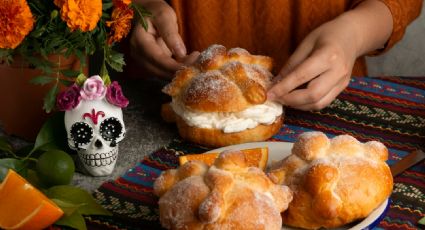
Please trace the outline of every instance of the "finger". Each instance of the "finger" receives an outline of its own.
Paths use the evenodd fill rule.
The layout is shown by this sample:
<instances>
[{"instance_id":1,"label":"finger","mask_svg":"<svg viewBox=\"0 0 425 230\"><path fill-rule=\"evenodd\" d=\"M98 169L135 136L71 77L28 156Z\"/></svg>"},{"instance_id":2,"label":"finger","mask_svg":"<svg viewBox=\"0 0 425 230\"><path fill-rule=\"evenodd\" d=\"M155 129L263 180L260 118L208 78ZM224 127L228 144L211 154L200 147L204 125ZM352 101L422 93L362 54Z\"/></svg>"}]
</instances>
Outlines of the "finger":
<instances>
[{"instance_id":1,"label":"finger","mask_svg":"<svg viewBox=\"0 0 425 230\"><path fill-rule=\"evenodd\" d=\"M285 76L268 91L268 100L275 100L280 97L287 94L301 85L308 82L321 74L326 71L330 68L329 63L325 62L324 53L320 51L316 51L309 57L295 68L292 72Z\"/></svg>"},{"instance_id":2,"label":"finger","mask_svg":"<svg viewBox=\"0 0 425 230\"><path fill-rule=\"evenodd\" d=\"M161 48L165 54L166 55L170 57L173 55L171 50L168 47L164 41L161 37L158 37L156 40L156 41Z\"/></svg>"},{"instance_id":3,"label":"finger","mask_svg":"<svg viewBox=\"0 0 425 230\"><path fill-rule=\"evenodd\" d=\"M197 60L200 54L200 52L196 51L193 52L182 59L180 60L178 60L186 65L186 66L191 65Z\"/></svg>"},{"instance_id":4,"label":"finger","mask_svg":"<svg viewBox=\"0 0 425 230\"><path fill-rule=\"evenodd\" d=\"M340 93L348 86L350 78L346 77L347 78L342 79L340 83L341 84L338 84L333 88L323 97L318 101L313 103L306 104L301 106L297 106L296 108L300 110L309 111L320 110L326 107L331 104Z\"/></svg>"},{"instance_id":5,"label":"finger","mask_svg":"<svg viewBox=\"0 0 425 230\"><path fill-rule=\"evenodd\" d=\"M175 56L180 58L185 56L187 51L182 39L178 32L177 19L174 10L166 4L161 4L161 8L158 12L153 18L153 22L161 37L162 37L166 44Z\"/></svg>"},{"instance_id":6,"label":"finger","mask_svg":"<svg viewBox=\"0 0 425 230\"><path fill-rule=\"evenodd\" d=\"M143 72L146 72L162 78L167 78L165 79L171 78L175 71L174 69L170 70L169 69L160 67L161 65L157 63L153 63L149 58L147 58L140 53L144 51L138 51L137 47L136 47L130 51L135 60L139 63L141 68L143 68Z\"/></svg>"},{"instance_id":7,"label":"finger","mask_svg":"<svg viewBox=\"0 0 425 230\"><path fill-rule=\"evenodd\" d=\"M319 76L308 83L307 88L301 89L297 89L279 98L279 101L283 104L288 105L286 106L296 107L317 102L327 95L329 91L330 91L338 84L339 80L335 80L335 71L327 71Z\"/></svg>"},{"instance_id":8,"label":"finger","mask_svg":"<svg viewBox=\"0 0 425 230\"><path fill-rule=\"evenodd\" d=\"M304 60L310 55L314 45L315 44L306 39L306 40L301 43L290 57L283 67L280 72L276 77L277 79L282 78L282 76L286 76L287 75L292 71Z\"/></svg>"},{"instance_id":9,"label":"finger","mask_svg":"<svg viewBox=\"0 0 425 230\"><path fill-rule=\"evenodd\" d=\"M139 36L135 39L139 39L137 40L138 46L134 47L139 50L133 51L140 54L143 54L143 56L137 59L145 59L142 61L148 61L152 63L159 68L165 69L165 70L170 72L174 72L181 68L183 64L179 63L170 56L165 53L164 49L160 45L162 41L155 39L155 37L145 31L145 36Z\"/></svg>"}]
</instances>

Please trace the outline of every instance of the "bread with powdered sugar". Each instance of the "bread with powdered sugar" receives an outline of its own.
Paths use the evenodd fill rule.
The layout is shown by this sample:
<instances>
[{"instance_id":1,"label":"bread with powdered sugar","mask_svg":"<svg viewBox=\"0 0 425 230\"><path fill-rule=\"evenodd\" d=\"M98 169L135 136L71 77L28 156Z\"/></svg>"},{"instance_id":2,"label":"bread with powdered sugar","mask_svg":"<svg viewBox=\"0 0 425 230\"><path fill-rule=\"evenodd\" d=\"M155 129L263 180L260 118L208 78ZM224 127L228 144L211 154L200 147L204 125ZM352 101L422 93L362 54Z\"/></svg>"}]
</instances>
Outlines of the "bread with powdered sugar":
<instances>
[{"instance_id":1,"label":"bread with powdered sugar","mask_svg":"<svg viewBox=\"0 0 425 230\"><path fill-rule=\"evenodd\" d=\"M282 106L272 102L267 102L267 90L271 85L273 60L268 56L252 55L247 51L241 48L235 48L227 50L223 45L212 45L202 53L194 64L177 72L175 77L171 83L164 87L163 92L173 97L172 103L163 105L162 114L164 120L177 123L180 135L184 138L199 144L212 147L217 147L247 142L264 140L270 137L278 131L282 124L283 120ZM222 125L217 122L213 125L196 125L189 115L205 114L204 121L212 121L209 117L214 116L223 118L221 122L229 122L227 117L232 116L238 118L249 108L261 108L265 110L281 109L271 121L264 122L258 121L261 114L254 115L257 123L247 125L251 120L241 124L250 128L239 128L232 124L226 129L221 127Z\"/></svg>"},{"instance_id":2,"label":"bread with powdered sugar","mask_svg":"<svg viewBox=\"0 0 425 230\"><path fill-rule=\"evenodd\" d=\"M213 166L209 167L202 162L190 161L176 169L167 170L158 177L154 184L154 193L160 197L159 204L160 221L163 227L170 229L212 230L227 229L262 230L280 230L282 225L281 212L285 210L292 199L292 193L287 186L274 184L260 168L248 167L244 154L239 151L225 151L220 154Z\"/></svg>"},{"instance_id":3,"label":"bread with powdered sugar","mask_svg":"<svg viewBox=\"0 0 425 230\"><path fill-rule=\"evenodd\" d=\"M274 164L269 172L269 176L275 183L288 185L294 192L294 198L289 207L282 215L284 224L296 227L311 229L340 227L346 224L366 217L386 199L391 194L393 183L391 172L386 162L388 155L388 150L382 143L375 141L362 143L350 135L342 135L329 139L323 132L307 132L300 135L298 139L294 144L291 155L281 161Z\"/></svg>"}]
</instances>

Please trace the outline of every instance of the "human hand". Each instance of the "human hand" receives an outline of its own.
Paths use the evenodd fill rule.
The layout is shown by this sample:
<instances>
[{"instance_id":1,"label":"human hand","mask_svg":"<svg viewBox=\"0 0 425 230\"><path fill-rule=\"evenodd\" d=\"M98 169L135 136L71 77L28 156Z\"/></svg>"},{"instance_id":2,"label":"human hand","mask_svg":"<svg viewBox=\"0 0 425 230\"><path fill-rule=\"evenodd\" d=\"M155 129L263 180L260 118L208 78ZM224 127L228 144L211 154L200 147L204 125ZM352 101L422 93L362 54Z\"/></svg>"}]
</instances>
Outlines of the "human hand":
<instances>
[{"instance_id":1,"label":"human hand","mask_svg":"<svg viewBox=\"0 0 425 230\"><path fill-rule=\"evenodd\" d=\"M349 83L352 69L357 56L355 36L349 31L349 27L344 20L334 20L322 25L307 36L298 47L281 70L274 80L275 84L268 92L268 99L277 101L287 106L293 107L302 110L319 110L330 104L336 97Z\"/></svg>"},{"instance_id":2,"label":"human hand","mask_svg":"<svg viewBox=\"0 0 425 230\"><path fill-rule=\"evenodd\" d=\"M389 9L383 2L376 0L367 0L362 2L355 8L345 13L333 20L319 27L308 35L299 46L275 79L275 85L268 91L268 99L280 102L285 105L302 110L319 110L330 104L336 97L349 83L352 70L355 61L357 57L366 53L384 46L391 34L393 28L392 15ZM306 85L306 87L299 87Z\"/></svg>"},{"instance_id":3,"label":"human hand","mask_svg":"<svg viewBox=\"0 0 425 230\"><path fill-rule=\"evenodd\" d=\"M140 65L149 73L161 78L170 79L178 69L182 68L183 65L188 65L194 62L199 54L199 52L194 52L190 55L186 55L186 48L178 32L178 29L176 15L173 9L163 0L140 0L136 2L145 7L153 16L145 18L148 24L148 30L146 31L139 22L133 29L130 40L131 48L131 54Z\"/></svg>"}]
</instances>

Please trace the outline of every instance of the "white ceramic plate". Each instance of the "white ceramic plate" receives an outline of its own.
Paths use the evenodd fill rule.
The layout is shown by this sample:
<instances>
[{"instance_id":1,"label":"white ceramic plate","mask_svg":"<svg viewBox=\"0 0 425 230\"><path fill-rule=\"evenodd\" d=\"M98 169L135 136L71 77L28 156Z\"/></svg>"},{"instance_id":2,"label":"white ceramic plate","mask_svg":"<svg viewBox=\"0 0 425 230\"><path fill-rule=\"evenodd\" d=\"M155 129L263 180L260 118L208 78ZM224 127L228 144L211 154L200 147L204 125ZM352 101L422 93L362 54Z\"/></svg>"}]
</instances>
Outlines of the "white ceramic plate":
<instances>
[{"instance_id":1,"label":"white ceramic plate","mask_svg":"<svg viewBox=\"0 0 425 230\"><path fill-rule=\"evenodd\" d=\"M268 166L273 162L278 161L289 155L291 151L293 143L285 142L251 142L253 143L248 143L236 145L228 146L216 149L209 151L210 152L220 152L224 150L237 149L237 150L263 147L267 146L269 151ZM389 205L388 198L376 209L366 218L361 221L351 225L344 228L339 228L346 230L352 230L371 229L377 225L381 220L384 216ZM288 230L293 228L283 226L282 230Z\"/></svg>"}]
</instances>

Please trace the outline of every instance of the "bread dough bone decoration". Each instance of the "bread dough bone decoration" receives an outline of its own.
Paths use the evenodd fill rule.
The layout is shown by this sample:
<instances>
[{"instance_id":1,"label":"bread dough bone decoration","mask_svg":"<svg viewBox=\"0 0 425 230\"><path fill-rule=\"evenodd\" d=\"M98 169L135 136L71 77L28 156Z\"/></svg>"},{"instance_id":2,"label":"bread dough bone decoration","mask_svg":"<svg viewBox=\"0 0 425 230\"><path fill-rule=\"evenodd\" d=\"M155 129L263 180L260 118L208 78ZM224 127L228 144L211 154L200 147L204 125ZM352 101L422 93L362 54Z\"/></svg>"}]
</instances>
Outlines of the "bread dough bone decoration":
<instances>
[{"instance_id":1,"label":"bread dough bone decoration","mask_svg":"<svg viewBox=\"0 0 425 230\"><path fill-rule=\"evenodd\" d=\"M81 99L74 108L69 109L65 111L65 125L69 147L77 151L80 160L85 170L92 176L103 176L111 174L115 166L118 155L118 145L124 138L126 130L123 119L122 108L127 106L128 100L122 95L120 86L115 82L107 86L103 82L99 76L94 76L87 79L82 87L74 90L79 92Z\"/></svg>"}]
</instances>

